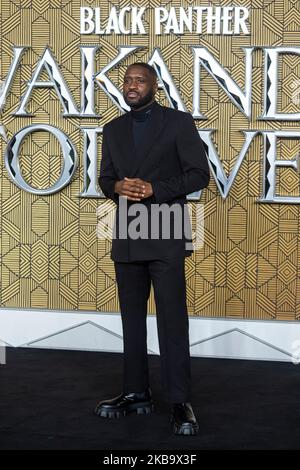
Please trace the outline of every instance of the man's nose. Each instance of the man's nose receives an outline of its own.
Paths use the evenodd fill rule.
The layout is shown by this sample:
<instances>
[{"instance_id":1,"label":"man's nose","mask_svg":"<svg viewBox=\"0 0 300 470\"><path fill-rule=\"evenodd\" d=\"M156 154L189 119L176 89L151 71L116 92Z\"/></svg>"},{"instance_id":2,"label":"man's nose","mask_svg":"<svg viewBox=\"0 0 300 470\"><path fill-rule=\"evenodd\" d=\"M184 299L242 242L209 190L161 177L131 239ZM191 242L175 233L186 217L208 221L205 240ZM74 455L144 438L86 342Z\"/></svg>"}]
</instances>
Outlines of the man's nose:
<instances>
[{"instance_id":1,"label":"man's nose","mask_svg":"<svg viewBox=\"0 0 300 470\"><path fill-rule=\"evenodd\" d=\"M133 79L133 81L132 79L128 85L129 88L137 88L138 84L138 81Z\"/></svg>"}]
</instances>

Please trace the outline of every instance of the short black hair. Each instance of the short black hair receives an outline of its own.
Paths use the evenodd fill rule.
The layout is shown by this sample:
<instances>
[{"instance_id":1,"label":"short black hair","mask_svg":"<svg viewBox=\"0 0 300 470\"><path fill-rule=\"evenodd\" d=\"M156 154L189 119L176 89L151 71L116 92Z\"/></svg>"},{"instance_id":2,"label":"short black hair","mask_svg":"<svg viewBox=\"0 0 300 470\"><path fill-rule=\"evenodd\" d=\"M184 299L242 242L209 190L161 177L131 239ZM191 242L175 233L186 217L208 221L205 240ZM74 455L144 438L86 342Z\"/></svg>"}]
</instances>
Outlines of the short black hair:
<instances>
[{"instance_id":1,"label":"short black hair","mask_svg":"<svg viewBox=\"0 0 300 470\"><path fill-rule=\"evenodd\" d=\"M129 65L128 67L135 66L140 66L146 68L150 73L155 81L157 78L157 74L155 68L147 63L143 62L136 62L134 63Z\"/></svg>"}]
</instances>

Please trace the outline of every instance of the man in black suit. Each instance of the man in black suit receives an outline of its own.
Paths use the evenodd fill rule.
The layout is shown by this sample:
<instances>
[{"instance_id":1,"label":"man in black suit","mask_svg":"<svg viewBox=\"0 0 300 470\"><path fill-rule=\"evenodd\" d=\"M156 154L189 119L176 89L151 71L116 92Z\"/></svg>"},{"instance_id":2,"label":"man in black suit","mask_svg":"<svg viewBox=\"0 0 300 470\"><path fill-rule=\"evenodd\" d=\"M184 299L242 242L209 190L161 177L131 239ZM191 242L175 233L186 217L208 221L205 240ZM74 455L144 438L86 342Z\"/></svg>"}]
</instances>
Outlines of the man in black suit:
<instances>
[{"instance_id":1,"label":"man in black suit","mask_svg":"<svg viewBox=\"0 0 300 470\"><path fill-rule=\"evenodd\" d=\"M171 405L171 418L174 434L193 435L197 434L199 427L191 405L191 372L190 368L188 315L186 301L185 258L193 252L190 223L187 213L186 195L208 186L209 172L204 146L190 114L159 105L155 100L157 89L156 70L147 63L137 62L126 69L123 85L123 97L132 110L104 125L103 132L102 155L99 183L103 193L117 204L111 257L114 262L122 320L124 348L124 379L123 392L115 398L99 402L95 410L96 415L104 417L118 417L132 411L139 413L150 413L153 409L148 372L146 317L151 284L153 284L156 308L162 379L167 399Z\"/></svg>"}]
</instances>

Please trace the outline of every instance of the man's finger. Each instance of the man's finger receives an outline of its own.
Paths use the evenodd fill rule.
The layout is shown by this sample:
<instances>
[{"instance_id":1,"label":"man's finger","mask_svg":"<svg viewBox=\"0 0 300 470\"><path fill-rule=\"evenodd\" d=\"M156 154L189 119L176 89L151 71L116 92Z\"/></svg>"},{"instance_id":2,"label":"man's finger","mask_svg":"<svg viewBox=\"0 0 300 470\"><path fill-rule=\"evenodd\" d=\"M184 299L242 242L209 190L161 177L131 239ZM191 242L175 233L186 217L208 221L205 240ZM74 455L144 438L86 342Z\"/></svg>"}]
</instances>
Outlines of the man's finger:
<instances>
[{"instance_id":1,"label":"man's finger","mask_svg":"<svg viewBox=\"0 0 300 470\"><path fill-rule=\"evenodd\" d=\"M132 191L124 189L122 190L122 194L134 197L143 197L143 193L135 191Z\"/></svg>"},{"instance_id":2,"label":"man's finger","mask_svg":"<svg viewBox=\"0 0 300 470\"><path fill-rule=\"evenodd\" d=\"M142 193L143 188L144 190L143 186L135 184L129 183L125 184L124 182L123 188L127 190L130 190L135 192L136 191L141 191Z\"/></svg>"},{"instance_id":3,"label":"man's finger","mask_svg":"<svg viewBox=\"0 0 300 470\"><path fill-rule=\"evenodd\" d=\"M128 181L131 181L136 183L145 184L145 182L139 178L129 178L125 177L124 179Z\"/></svg>"}]
</instances>

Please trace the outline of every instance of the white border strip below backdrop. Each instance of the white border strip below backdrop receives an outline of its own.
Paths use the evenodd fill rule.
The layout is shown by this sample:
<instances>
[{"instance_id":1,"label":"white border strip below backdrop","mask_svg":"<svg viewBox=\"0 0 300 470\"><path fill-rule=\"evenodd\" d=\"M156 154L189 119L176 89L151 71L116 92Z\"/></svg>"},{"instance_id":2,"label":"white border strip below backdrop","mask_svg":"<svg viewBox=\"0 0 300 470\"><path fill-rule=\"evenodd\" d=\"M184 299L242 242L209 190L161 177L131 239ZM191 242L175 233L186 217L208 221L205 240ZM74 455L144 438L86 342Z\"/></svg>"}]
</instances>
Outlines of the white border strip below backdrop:
<instances>
[{"instance_id":1,"label":"white border strip below backdrop","mask_svg":"<svg viewBox=\"0 0 300 470\"><path fill-rule=\"evenodd\" d=\"M59 311L19 309L6 308L0 310L0 343L13 347L20 347L117 352L123 352L121 317L119 313L95 313L89 312ZM191 356L203 357L283 361L298 363L298 357L300 353L300 323L294 322L254 320L241 320L189 316ZM148 335L148 350L150 354L159 354L155 315L148 315L147 321Z\"/></svg>"}]
</instances>

